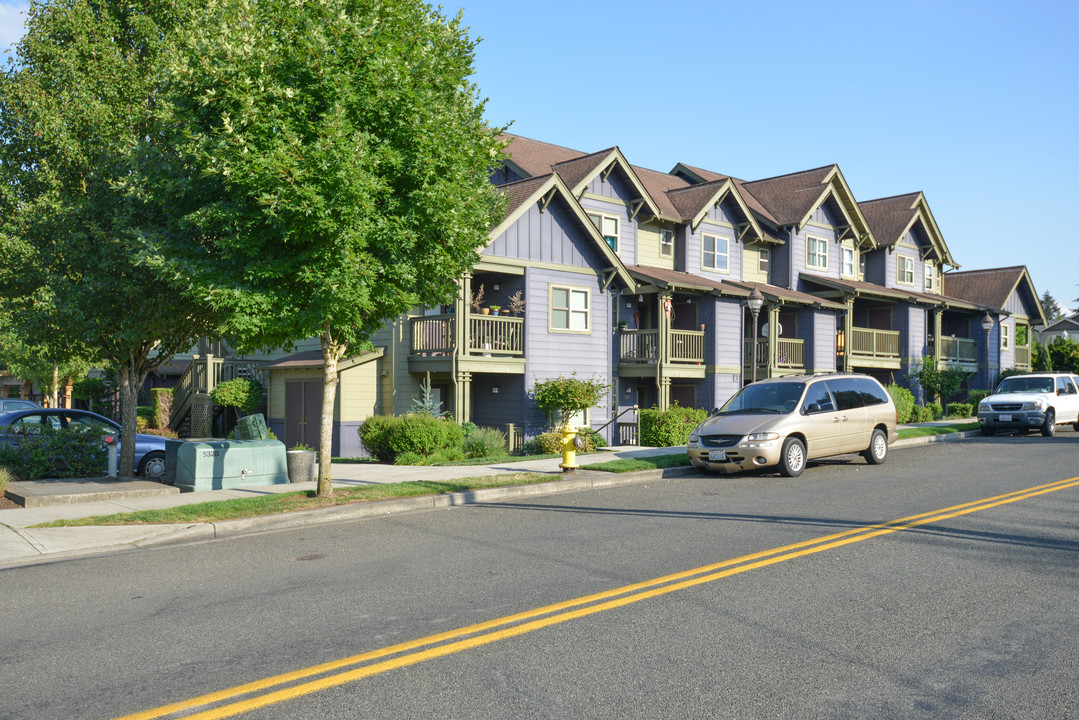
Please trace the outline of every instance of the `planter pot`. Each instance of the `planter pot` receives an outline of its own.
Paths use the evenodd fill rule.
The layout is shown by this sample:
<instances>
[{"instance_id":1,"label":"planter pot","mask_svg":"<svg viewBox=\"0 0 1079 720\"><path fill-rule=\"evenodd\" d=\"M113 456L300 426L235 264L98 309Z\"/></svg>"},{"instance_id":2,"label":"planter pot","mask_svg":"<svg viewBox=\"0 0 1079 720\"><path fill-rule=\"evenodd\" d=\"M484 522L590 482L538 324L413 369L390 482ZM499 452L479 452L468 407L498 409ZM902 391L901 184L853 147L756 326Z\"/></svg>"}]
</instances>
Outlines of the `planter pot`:
<instances>
[{"instance_id":1,"label":"planter pot","mask_svg":"<svg viewBox=\"0 0 1079 720\"><path fill-rule=\"evenodd\" d=\"M316 460L318 452L303 450L289 450L286 454L288 476L291 483L309 482L317 480L316 470L317 466Z\"/></svg>"},{"instance_id":2,"label":"planter pot","mask_svg":"<svg viewBox=\"0 0 1079 720\"><path fill-rule=\"evenodd\" d=\"M491 309L487 308L482 308L480 312L481 312L482 315L489 315Z\"/></svg>"}]
</instances>

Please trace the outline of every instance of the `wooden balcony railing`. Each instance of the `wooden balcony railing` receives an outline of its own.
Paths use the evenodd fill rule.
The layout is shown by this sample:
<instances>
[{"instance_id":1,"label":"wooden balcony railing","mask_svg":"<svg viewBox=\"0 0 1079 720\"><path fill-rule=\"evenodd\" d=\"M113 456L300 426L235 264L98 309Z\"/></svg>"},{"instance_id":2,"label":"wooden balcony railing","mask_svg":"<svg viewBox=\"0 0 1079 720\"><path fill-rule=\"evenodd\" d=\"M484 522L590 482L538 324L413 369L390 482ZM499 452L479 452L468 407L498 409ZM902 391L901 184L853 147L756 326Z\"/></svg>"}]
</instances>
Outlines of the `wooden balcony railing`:
<instances>
[{"instance_id":1,"label":"wooden balcony railing","mask_svg":"<svg viewBox=\"0 0 1079 720\"><path fill-rule=\"evenodd\" d=\"M900 333L895 331L853 327L849 348L850 356L856 356L878 358L898 358L900 354Z\"/></svg>"},{"instance_id":2,"label":"wooden balcony railing","mask_svg":"<svg viewBox=\"0 0 1079 720\"><path fill-rule=\"evenodd\" d=\"M804 359L804 340L793 338L779 338L776 342L776 367L786 369L799 369L805 367ZM757 360L758 368L767 368L769 363L769 340L764 338L757 338ZM747 367L752 365L752 358L753 348L751 340L746 340L744 345L745 363Z\"/></svg>"},{"instance_id":3,"label":"wooden balcony railing","mask_svg":"<svg viewBox=\"0 0 1079 720\"><path fill-rule=\"evenodd\" d=\"M654 363L659 361L659 330L637 330L621 329L619 333L619 363Z\"/></svg>"},{"instance_id":4,"label":"wooden balcony railing","mask_svg":"<svg viewBox=\"0 0 1079 720\"><path fill-rule=\"evenodd\" d=\"M964 338L957 338L946 336L940 338L940 360L951 362L978 363L978 345L976 340Z\"/></svg>"},{"instance_id":5,"label":"wooden balcony railing","mask_svg":"<svg viewBox=\"0 0 1079 720\"><path fill-rule=\"evenodd\" d=\"M493 316L469 315L469 332L465 352L472 355L499 355L524 356L524 318ZM446 314L410 318L411 345L409 350L413 355L436 356L453 354L456 315Z\"/></svg>"},{"instance_id":6,"label":"wooden balcony railing","mask_svg":"<svg viewBox=\"0 0 1079 720\"><path fill-rule=\"evenodd\" d=\"M703 363L705 354L705 332L697 330L670 330L670 361L677 363Z\"/></svg>"}]
</instances>

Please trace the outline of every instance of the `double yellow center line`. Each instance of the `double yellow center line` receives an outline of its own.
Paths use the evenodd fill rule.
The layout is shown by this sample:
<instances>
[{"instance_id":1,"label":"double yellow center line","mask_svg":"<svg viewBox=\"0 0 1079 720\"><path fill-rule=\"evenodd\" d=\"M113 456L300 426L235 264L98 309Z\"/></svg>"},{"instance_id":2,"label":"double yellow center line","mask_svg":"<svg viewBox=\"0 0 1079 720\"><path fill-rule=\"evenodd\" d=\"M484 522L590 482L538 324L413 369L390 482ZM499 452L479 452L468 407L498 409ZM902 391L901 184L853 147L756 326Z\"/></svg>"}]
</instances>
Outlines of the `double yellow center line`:
<instances>
[{"instance_id":1,"label":"double yellow center line","mask_svg":"<svg viewBox=\"0 0 1079 720\"><path fill-rule=\"evenodd\" d=\"M121 720L149 720L181 713L186 720L208 720L231 717L262 707L278 703L389 671L525 634L537 630L796 558L1015 502L1079 485L1079 476L1056 482L878 524L869 525L822 537L728 560L437 634L253 682L116 719Z\"/></svg>"}]
</instances>

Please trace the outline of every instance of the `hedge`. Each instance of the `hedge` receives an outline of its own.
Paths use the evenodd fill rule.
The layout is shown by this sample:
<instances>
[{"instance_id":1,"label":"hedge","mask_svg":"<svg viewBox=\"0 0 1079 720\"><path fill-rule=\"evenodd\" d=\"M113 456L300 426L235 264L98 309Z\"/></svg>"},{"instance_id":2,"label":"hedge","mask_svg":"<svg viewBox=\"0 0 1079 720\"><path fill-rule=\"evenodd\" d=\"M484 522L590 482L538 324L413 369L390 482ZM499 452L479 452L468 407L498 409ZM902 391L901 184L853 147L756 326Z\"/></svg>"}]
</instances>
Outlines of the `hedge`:
<instances>
[{"instance_id":1,"label":"hedge","mask_svg":"<svg viewBox=\"0 0 1079 720\"><path fill-rule=\"evenodd\" d=\"M660 447L672 447L686 444L691 430L708 417L706 410L694 408L685 408L675 405L665 412L654 408L640 410L640 442L641 446Z\"/></svg>"}]
</instances>

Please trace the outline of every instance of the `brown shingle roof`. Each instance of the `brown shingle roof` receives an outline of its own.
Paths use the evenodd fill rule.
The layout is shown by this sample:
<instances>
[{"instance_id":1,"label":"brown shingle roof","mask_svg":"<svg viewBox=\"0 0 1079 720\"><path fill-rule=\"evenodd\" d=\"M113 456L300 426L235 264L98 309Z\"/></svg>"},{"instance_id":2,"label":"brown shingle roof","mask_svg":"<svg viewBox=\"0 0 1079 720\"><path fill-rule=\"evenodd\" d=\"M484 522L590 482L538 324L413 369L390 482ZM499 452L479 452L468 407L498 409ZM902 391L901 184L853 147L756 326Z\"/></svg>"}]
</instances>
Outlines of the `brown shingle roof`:
<instances>
[{"instance_id":1,"label":"brown shingle roof","mask_svg":"<svg viewBox=\"0 0 1079 720\"><path fill-rule=\"evenodd\" d=\"M753 288L757 288L765 297L805 305L812 305L817 304L824 308L840 310L846 310L845 305L802 292L768 284L749 281L741 280L737 281L724 281L730 284L739 287L751 292Z\"/></svg>"},{"instance_id":2,"label":"brown shingle roof","mask_svg":"<svg viewBox=\"0 0 1079 720\"><path fill-rule=\"evenodd\" d=\"M778 225L788 225L801 222L813 208L826 187L824 181L837 166L832 165L819 168L771 178L743 183L745 189L769 211Z\"/></svg>"},{"instance_id":3,"label":"brown shingle roof","mask_svg":"<svg viewBox=\"0 0 1079 720\"><path fill-rule=\"evenodd\" d=\"M569 160L556 163L551 168L560 175L570 189L574 189L583 179L595 171L604 159L608 157L616 148L612 147L598 152Z\"/></svg>"},{"instance_id":4,"label":"brown shingle roof","mask_svg":"<svg viewBox=\"0 0 1079 720\"><path fill-rule=\"evenodd\" d=\"M747 186L746 181L683 163L679 163L680 166L695 174L705 182L729 179L733 182L747 207L759 216L774 225L779 225L773 214L752 192Z\"/></svg>"},{"instance_id":5,"label":"brown shingle roof","mask_svg":"<svg viewBox=\"0 0 1079 720\"><path fill-rule=\"evenodd\" d=\"M995 309L1004 309L1010 294L1026 271L1024 266L1011 267L946 273L944 277L944 288L949 295Z\"/></svg>"},{"instance_id":6,"label":"brown shingle roof","mask_svg":"<svg viewBox=\"0 0 1079 720\"><path fill-rule=\"evenodd\" d=\"M554 165L586 156L586 153L512 134L504 134L503 138L510 142L505 151L512 162L531 176L537 176L550 174Z\"/></svg>"},{"instance_id":7,"label":"brown shingle roof","mask_svg":"<svg viewBox=\"0 0 1079 720\"><path fill-rule=\"evenodd\" d=\"M678 177L657 171L636 166L632 166L634 171L649 194L654 200L663 215L672 218L682 218L680 212L675 206L668 195L668 191L691 186L689 183Z\"/></svg>"},{"instance_id":8,"label":"brown shingle roof","mask_svg":"<svg viewBox=\"0 0 1079 720\"><path fill-rule=\"evenodd\" d=\"M869 225L872 232L881 246L890 246L896 244L901 238L902 234L917 213L917 208L913 206L920 193L917 192L888 198L860 202L859 206Z\"/></svg>"},{"instance_id":9,"label":"brown shingle roof","mask_svg":"<svg viewBox=\"0 0 1079 720\"><path fill-rule=\"evenodd\" d=\"M551 178L549 171L546 175L530 178L499 186L498 189L507 195L507 207L504 217L508 217L533 195L542 185Z\"/></svg>"},{"instance_id":10,"label":"brown shingle roof","mask_svg":"<svg viewBox=\"0 0 1079 720\"><path fill-rule=\"evenodd\" d=\"M632 274L648 280L686 288L693 288L719 292L723 294L741 297L748 297L749 291L722 281L718 281L687 273L668 269L645 266L628 265L627 268Z\"/></svg>"}]
</instances>

